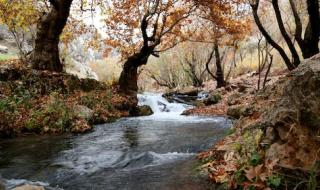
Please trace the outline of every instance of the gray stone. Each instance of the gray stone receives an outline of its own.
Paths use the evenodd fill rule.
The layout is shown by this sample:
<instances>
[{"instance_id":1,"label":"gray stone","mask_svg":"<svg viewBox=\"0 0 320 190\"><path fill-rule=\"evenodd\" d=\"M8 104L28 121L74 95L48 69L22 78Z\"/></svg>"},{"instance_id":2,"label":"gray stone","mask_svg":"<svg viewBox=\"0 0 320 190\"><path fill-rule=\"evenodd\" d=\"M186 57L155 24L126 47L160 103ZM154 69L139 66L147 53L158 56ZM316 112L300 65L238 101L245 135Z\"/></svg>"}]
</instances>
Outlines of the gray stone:
<instances>
[{"instance_id":1,"label":"gray stone","mask_svg":"<svg viewBox=\"0 0 320 190\"><path fill-rule=\"evenodd\" d=\"M138 106L132 111L131 115L134 116L148 116L153 114L153 112L150 106L145 105L143 106Z\"/></svg>"},{"instance_id":2,"label":"gray stone","mask_svg":"<svg viewBox=\"0 0 320 190\"><path fill-rule=\"evenodd\" d=\"M94 111L87 107L82 105L77 105L75 106L74 107L74 112L76 115L77 116L80 118L84 119L88 121L92 120L94 116Z\"/></svg>"}]
</instances>

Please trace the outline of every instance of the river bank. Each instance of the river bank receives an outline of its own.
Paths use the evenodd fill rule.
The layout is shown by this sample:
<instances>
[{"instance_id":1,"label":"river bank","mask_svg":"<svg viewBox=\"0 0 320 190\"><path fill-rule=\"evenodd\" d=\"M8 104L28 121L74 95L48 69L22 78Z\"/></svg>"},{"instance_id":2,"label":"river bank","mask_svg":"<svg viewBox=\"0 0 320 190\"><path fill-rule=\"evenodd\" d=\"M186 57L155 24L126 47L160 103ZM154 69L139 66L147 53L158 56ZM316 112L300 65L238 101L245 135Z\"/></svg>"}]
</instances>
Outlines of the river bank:
<instances>
[{"instance_id":1,"label":"river bank","mask_svg":"<svg viewBox=\"0 0 320 190\"><path fill-rule=\"evenodd\" d=\"M234 126L231 134L215 145L209 150L198 155L198 158L203 162L202 170L214 183L221 184L223 189L254 189L258 190L267 189L318 189L320 179L319 158L320 108L320 95L319 91L320 71L319 63L320 59L318 55L306 61L296 69L271 85L252 95L251 98L238 100L236 97L229 96L230 101L239 102L237 105L230 105L226 112L230 116L230 110L235 109L232 115L239 119Z\"/></svg>"},{"instance_id":2,"label":"river bank","mask_svg":"<svg viewBox=\"0 0 320 190\"><path fill-rule=\"evenodd\" d=\"M23 136L33 134L60 134L65 132L82 133L92 130L92 125L114 121L119 118L129 116L132 108L136 106L137 100L119 93L116 86L111 86L97 81L93 79L80 79L76 76L64 73L58 73L32 70L27 68L17 60L0 62L0 137L6 137Z\"/></svg>"}]
</instances>

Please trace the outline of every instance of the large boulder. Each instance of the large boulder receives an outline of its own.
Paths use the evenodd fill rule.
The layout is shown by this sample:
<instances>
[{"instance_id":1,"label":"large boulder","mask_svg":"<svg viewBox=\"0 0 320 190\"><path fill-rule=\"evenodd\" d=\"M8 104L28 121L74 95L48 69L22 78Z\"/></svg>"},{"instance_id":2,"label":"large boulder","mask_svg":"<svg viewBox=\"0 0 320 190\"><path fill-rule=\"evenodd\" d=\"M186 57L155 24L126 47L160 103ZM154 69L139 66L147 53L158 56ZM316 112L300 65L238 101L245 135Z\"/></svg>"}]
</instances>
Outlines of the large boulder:
<instances>
[{"instance_id":1,"label":"large boulder","mask_svg":"<svg viewBox=\"0 0 320 190\"><path fill-rule=\"evenodd\" d=\"M304 63L286 77L271 87L267 89L263 97L267 100L274 100L274 103L265 104L266 107L269 107L263 115L260 124L269 128L266 128L274 133L266 133L265 140L266 142L270 142L270 147L266 153L266 159L272 160L279 159L279 162L284 165L290 167L298 167L306 169L313 169L315 161L320 160L318 152L320 145L320 141L319 137L320 131L320 54L319 54Z\"/></svg>"},{"instance_id":2,"label":"large boulder","mask_svg":"<svg viewBox=\"0 0 320 190\"><path fill-rule=\"evenodd\" d=\"M81 105L75 105L74 108L74 112L77 117L84 119L88 121L91 121L93 119L94 115L94 111L91 109L85 106Z\"/></svg>"}]
</instances>

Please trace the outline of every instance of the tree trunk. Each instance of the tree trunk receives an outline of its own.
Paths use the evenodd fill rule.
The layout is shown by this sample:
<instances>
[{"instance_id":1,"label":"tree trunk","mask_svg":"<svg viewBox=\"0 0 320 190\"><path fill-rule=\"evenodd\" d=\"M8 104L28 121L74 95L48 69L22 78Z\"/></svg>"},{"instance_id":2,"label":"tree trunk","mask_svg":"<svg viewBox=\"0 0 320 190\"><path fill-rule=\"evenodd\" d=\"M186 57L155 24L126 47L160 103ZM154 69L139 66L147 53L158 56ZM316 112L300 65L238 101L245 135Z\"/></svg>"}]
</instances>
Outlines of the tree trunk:
<instances>
[{"instance_id":1,"label":"tree trunk","mask_svg":"<svg viewBox=\"0 0 320 190\"><path fill-rule=\"evenodd\" d=\"M135 54L127 59L127 60L124 64L119 80L120 90L121 91L126 94L131 95L136 95L136 94L138 90L138 83L137 85L138 79L138 68L143 65L147 64L148 59L153 51L153 49L145 48L141 48L143 49L139 53Z\"/></svg>"},{"instance_id":2,"label":"tree trunk","mask_svg":"<svg viewBox=\"0 0 320 190\"><path fill-rule=\"evenodd\" d=\"M309 22L306 28L305 35L304 34L304 39L303 43L301 47L303 57L306 59L311 57L319 53L319 49L318 45L319 41L319 37L317 36L315 32L312 28L312 26L311 22ZM319 23L318 26L320 26Z\"/></svg>"},{"instance_id":3,"label":"tree trunk","mask_svg":"<svg viewBox=\"0 0 320 190\"><path fill-rule=\"evenodd\" d=\"M219 49L218 43L216 41L214 44L215 57L216 61L216 74L217 88L225 87L226 85L226 83L224 79L224 74L221 63L221 59Z\"/></svg>"},{"instance_id":4,"label":"tree trunk","mask_svg":"<svg viewBox=\"0 0 320 190\"><path fill-rule=\"evenodd\" d=\"M319 22L320 18L319 11L319 4L318 0L307 0L307 4L309 17L309 21L305 31L304 38L302 38L303 29L301 20L298 13L297 9L295 5L294 0L289 0L290 4L293 14L295 22L296 27L295 32L295 38L301 50L303 58L307 59L318 53L319 53L319 47L318 47L320 32L320 27Z\"/></svg>"},{"instance_id":5,"label":"tree trunk","mask_svg":"<svg viewBox=\"0 0 320 190\"><path fill-rule=\"evenodd\" d=\"M50 0L51 8L50 12L42 16L37 26L37 30L36 35L34 51L32 57L32 68L39 70L48 70L58 72L63 72L63 65L60 60L59 55L59 39L62 32L67 22L69 16L70 8L73 0Z\"/></svg>"},{"instance_id":6,"label":"tree trunk","mask_svg":"<svg viewBox=\"0 0 320 190\"><path fill-rule=\"evenodd\" d=\"M279 44L275 42L266 30L262 24L259 17L258 12L258 11L260 0L255 0L257 1L253 4L251 4L252 11L254 19L255 22L259 30L265 38L268 43L278 51L284 61L284 62L289 70L292 70L296 68L297 67L293 64L291 62L289 58L284 50Z\"/></svg>"},{"instance_id":7,"label":"tree trunk","mask_svg":"<svg viewBox=\"0 0 320 190\"><path fill-rule=\"evenodd\" d=\"M302 50L304 58L309 58L318 53L319 53L319 46L318 46L320 34L320 24L319 1L317 0L307 0L307 4L309 17L309 22L306 29L304 38L305 44L305 49Z\"/></svg>"},{"instance_id":8,"label":"tree trunk","mask_svg":"<svg viewBox=\"0 0 320 190\"><path fill-rule=\"evenodd\" d=\"M293 64L297 67L300 63L300 59L298 54L290 37L285 28L281 14L280 8L279 7L278 0L272 0L272 2L276 17L278 25L278 26L283 37L292 55L293 59Z\"/></svg>"}]
</instances>

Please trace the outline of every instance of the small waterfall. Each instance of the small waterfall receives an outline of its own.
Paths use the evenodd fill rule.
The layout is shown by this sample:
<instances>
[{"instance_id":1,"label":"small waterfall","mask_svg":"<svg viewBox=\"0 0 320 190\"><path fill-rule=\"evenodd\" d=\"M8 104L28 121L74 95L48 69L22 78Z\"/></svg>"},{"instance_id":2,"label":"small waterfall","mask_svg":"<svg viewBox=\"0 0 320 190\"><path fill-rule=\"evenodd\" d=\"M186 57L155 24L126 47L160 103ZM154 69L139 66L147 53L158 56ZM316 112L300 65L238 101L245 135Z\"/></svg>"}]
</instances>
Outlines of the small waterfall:
<instances>
[{"instance_id":1,"label":"small waterfall","mask_svg":"<svg viewBox=\"0 0 320 190\"><path fill-rule=\"evenodd\" d=\"M146 105L150 106L154 113L154 115L169 116L178 116L182 114L186 109L191 108L191 106L189 105L178 103L169 103L166 99L162 97L162 94L152 93L144 93L142 94L138 94L139 105L141 106Z\"/></svg>"}]
</instances>

